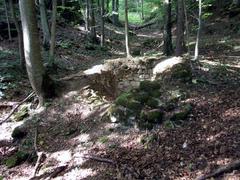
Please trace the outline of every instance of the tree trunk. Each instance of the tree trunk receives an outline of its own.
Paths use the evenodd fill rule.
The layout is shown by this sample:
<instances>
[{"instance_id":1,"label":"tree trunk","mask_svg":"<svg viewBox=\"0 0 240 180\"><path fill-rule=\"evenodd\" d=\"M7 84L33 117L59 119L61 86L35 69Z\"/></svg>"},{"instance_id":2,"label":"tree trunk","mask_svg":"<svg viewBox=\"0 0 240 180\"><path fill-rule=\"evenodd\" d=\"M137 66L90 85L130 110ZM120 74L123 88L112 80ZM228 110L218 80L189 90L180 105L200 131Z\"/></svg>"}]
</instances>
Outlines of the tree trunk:
<instances>
[{"instance_id":1,"label":"tree trunk","mask_svg":"<svg viewBox=\"0 0 240 180\"><path fill-rule=\"evenodd\" d=\"M176 56L181 56L184 52L184 46L185 48L184 41L184 13L183 4L183 0L178 0L177 3L177 31L176 48Z\"/></svg>"},{"instance_id":2,"label":"tree trunk","mask_svg":"<svg viewBox=\"0 0 240 180\"><path fill-rule=\"evenodd\" d=\"M128 22L128 0L125 0L125 42L126 50L126 54L128 58L132 56L130 54L129 41L129 29L128 25L129 27Z\"/></svg>"},{"instance_id":3,"label":"tree trunk","mask_svg":"<svg viewBox=\"0 0 240 180\"><path fill-rule=\"evenodd\" d=\"M13 4L13 0L9 0L9 5L13 20L18 34L18 44L19 48L20 64L20 65L23 70L25 67L24 49L23 40L23 35L22 30L19 23L17 18L16 16L15 9Z\"/></svg>"},{"instance_id":4,"label":"tree trunk","mask_svg":"<svg viewBox=\"0 0 240 180\"><path fill-rule=\"evenodd\" d=\"M199 55L199 41L201 29L201 19L202 11L202 7L201 3L202 5L202 0L199 0L199 11L198 24L198 28L196 42L195 46L194 59L192 60L197 60Z\"/></svg>"},{"instance_id":5,"label":"tree trunk","mask_svg":"<svg viewBox=\"0 0 240 180\"><path fill-rule=\"evenodd\" d=\"M46 11L45 0L39 0L40 14L41 23L43 34L43 44L44 48L47 48L45 49L49 48L50 40L50 34L48 22L47 15Z\"/></svg>"},{"instance_id":6,"label":"tree trunk","mask_svg":"<svg viewBox=\"0 0 240 180\"><path fill-rule=\"evenodd\" d=\"M113 23L115 26L119 26L119 12L118 14L119 8L119 0L112 0L112 19Z\"/></svg>"},{"instance_id":7,"label":"tree trunk","mask_svg":"<svg viewBox=\"0 0 240 180\"><path fill-rule=\"evenodd\" d=\"M106 13L109 13L109 0L106 0Z\"/></svg>"},{"instance_id":8,"label":"tree trunk","mask_svg":"<svg viewBox=\"0 0 240 180\"><path fill-rule=\"evenodd\" d=\"M164 12L165 10L164 14L165 18L164 16L165 21L164 26L164 40L163 53L168 56L172 55L173 51L172 42L172 36L171 29L172 31L171 14L171 0L166 0L164 4Z\"/></svg>"},{"instance_id":9,"label":"tree trunk","mask_svg":"<svg viewBox=\"0 0 240 180\"><path fill-rule=\"evenodd\" d=\"M50 65L53 65L55 60L54 53L55 55L55 50L56 34L56 26L57 10L57 0L52 0L52 18L51 31L51 35L50 50L49 55Z\"/></svg>"},{"instance_id":10,"label":"tree trunk","mask_svg":"<svg viewBox=\"0 0 240 180\"><path fill-rule=\"evenodd\" d=\"M8 11L6 0L2 1L4 2L5 13L8 27L8 31L9 41L12 41L11 30L10 24L9 20Z\"/></svg>"},{"instance_id":11,"label":"tree trunk","mask_svg":"<svg viewBox=\"0 0 240 180\"><path fill-rule=\"evenodd\" d=\"M43 62L41 58L40 47L39 34L37 24L37 20L35 6L35 1L31 0L20 0L19 2L21 18L22 26L23 30L24 44L24 50L25 54L26 66L28 74L29 79L32 87L36 93L39 99L39 105L43 105L45 97L45 93L44 80L45 82L47 76L44 69Z\"/></svg>"},{"instance_id":12,"label":"tree trunk","mask_svg":"<svg viewBox=\"0 0 240 180\"><path fill-rule=\"evenodd\" d=\"M101 46L103 47L104 46L105 38L104 26L105 22L105 10L104 6L105 2L104 0L101 0L100 4L101 8L100 7L101 11Z\"/></svg>"},{"instance_id":13,"label":"tree trunk","mask_svg":"<svg viewBox=\"0 0 240 180\"><path fill-rule=\"evenodd\" d=\"M96 27L95 17L93 5L93 0L89 0L90 15L89 19L90 23L90 40L92 43L96 43L97 41L96 33L96 29L95 25Z\"/></svg>"},{"instance_id":14,"label":"tree trunk","mask_svg":"<svg viewBox=\"0 0 240 180\"><path fill-rule=\"evenodd\" d=\"M141 17L143 21L144 19L144 0L141 0Z\"/></svg>"},{"instance_id":15,"label":"tree trunk","mask_svg":"<svg viewBox=\"0 0 240 180\"><path fill-rule=\"evenodd\" d=\"M91 0L86 0L85 3L86 1L85 14L85 28L88 32L89 30L89 22L90 12L89 14L90 10L90 6L89 3L90 5L89 1Z\"/></svg>"},{"instance_id":16,"label":"tree trunk","mask_svg":"<svg viewBox=\"0 0 240 180\"><path fill-rule=\"evenodd\" d=\"M189 37L189 31L188 20L187 9L185 1L183 1L184 12L185 20L186 35L187 49L187 55L190 56L190 52Z\"/></svg>"}]
</instances>

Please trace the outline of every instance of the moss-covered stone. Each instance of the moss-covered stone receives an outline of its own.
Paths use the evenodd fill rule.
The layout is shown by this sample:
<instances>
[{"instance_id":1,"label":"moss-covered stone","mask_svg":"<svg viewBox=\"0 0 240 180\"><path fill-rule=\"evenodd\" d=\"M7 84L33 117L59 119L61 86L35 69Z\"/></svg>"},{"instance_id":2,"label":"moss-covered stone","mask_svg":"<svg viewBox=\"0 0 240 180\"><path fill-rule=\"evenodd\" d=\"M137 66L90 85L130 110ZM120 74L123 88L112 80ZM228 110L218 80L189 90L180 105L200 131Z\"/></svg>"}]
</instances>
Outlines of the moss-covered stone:
<instances>
[{"instance_id":1,"label":"moss-covered stone","mask_svg":"<svg viewBox=\"0 0 240 180\"><path fill-rule=\"evenodd\" d=\"M26 127L22 126L19 126L17 127L13 130L12 135L11 135L13 139L20 139L27 135L28 132L27 131Z\"/></svg>"},{"instance_id":2,"label":"moss-covered stone","mask_svg":"<svg viewBox=\"0 0 240 180\"><path fill-rule=\"evenodd\" d=\"M142 120L143 121L151 123L160 123L162 122L164 113L160 110L158 109L155 109L151 110L147 110L149 111L143 110L141 112L140 117Z\"/></svg>"},{"instance_id":3,"label":"moss-covered stone","mask_svg":"<svg viewBox=\"0 0 240 180\"><path fill-rule=\"evenodd\" d=\"M155 98L159 98L161 95L162 94L160 90L158 89L156 90L154 90L148 93L150 93L150 97L151 96Z\"/></svg>"},{"instance_id":4,"label":"moss-covered stone","mask_svg":"<svg viewBox=\"0 0 240 180\"><path fill-rule=\"evenodd\" d=\"M138 101L142 103L148 102L147 101L150 97L149 93L143 91L139 91L141 92L135 93L134 98Z\"/></svg>"},{"instance_id":5,"label":"moss-covered stone","mask_svg":"<svg viewBox=\"0 0 240 180\"><path fill-rule=\"evenodd\" d=\"M192 109L192 106L189 104L187 104L180 107L180 108L175 111L170 119L170 120L174 121L185 120L188 116Z\"/></svg>"},{"instance_id":6,"label":"moss-covered stone","mask_svg":"<svg viewBox=\"0 0 240 180\"><path fill-rule=\"evenodd\" d=\"M186 82L191 80L192 79L192 75L191 68L188 64L184 63L185 64L180 64L176 65L172 71L172 78L182 80L180 81Z\"/></svg>"},{"instance_id":7,"label":"moss-covered stone","mask_svg":"<svg viewBox=\"0 0 240 180\"><path fill-rule=\"evenodd\" d=\"M140 84L139 88L144 91L148 92L154 90L160 89L161 86L159 82L157 81L142 81Z\"/></svg>"},{"instance_id":8,"label":"moss-covered stone","mask_svg":"<svg viewBox=\"0 0 240 180\"><path fill-rule=\"evenodd\" d=\"M127 105L129 100L132 98L132 94L128 92L129 93L123 93L119 96L118 97L115 101L116 106L117 105L126 106Z\"/></svg>"},{"instance_id":9,"label":"moss-covered stone","mask_svg":"<svg viewBox=\"0 0 240 180\"><path fill-rule=\"evenodd\" d=\"M27 160L27 159L29 155L28 153L22 151L18 151L18 152L11 156L7 159L6 158L5 165L9 168L11 168L16 166Z\"/></svg>"},{"instance_id":10,"label":"moss-covered stone","mask_svg":"<svg viewBox=\"0 0 240 180\"><path fill-rule=\"evenodd\" d=\"M136 112L141 110L142 106L143 105L139 102L135 100L132 100L128 101L128 102L126 107L134 111L136 111Z\"/></svg>"},{"instance_id":11,"label":"moss-covered stone","mask_svg":"<svg viewBox=\"0 0 240 180\"><path fill-rule=\"evenodd\" d=\"M154 98L149 98L145 105L151 108L157 108L159 104L158 100Z\"/></svg>"}]
</instances>

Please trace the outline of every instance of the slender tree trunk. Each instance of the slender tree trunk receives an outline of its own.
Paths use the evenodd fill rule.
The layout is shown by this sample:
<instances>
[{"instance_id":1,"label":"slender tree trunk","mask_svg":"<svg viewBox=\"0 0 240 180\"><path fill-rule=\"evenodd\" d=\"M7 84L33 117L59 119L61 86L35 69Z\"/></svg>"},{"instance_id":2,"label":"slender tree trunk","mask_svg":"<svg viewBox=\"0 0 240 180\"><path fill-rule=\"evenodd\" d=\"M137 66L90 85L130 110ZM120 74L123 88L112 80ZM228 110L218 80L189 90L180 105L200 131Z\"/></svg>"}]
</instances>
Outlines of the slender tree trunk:
<instances>
[{"instance_id":1,"label":"slender tree trunk","mask_svg":"<svg viewBox=\"0 0 240 180\"><path fill-rule=\"evenodd\" d=\"M171 14L171 0L166 0L164 4L164 12L165 10L164 14L165 18L164 16L165 21L164 26L164 40L163 53L168 56L172 55L173 51L172 42L172 32L171 34L172 29Z\"/></svg>"},{"instance_id":2,"label":"slender tree trunk","mask_svg":"<svg viewBox=\"0 0 240 180\"><path fill-rule=\"evenodd\" d=\"M96 33L96 29L95 25L96 27L95 17L93 5L93 0L89 0L90 14L90 19L89 17L90 25L90 40L92 43L96 43L97 41Z\"/></svg>"},{"instance_id":3,"label":"slender tree trunk","mask_svg":"<svg viewBox=\"0 0 240 180\"><path fill-rule=\"evenodd\" d=\"M54 53L55 55L55 51L56 35L56 26L57 10L57 0L52 0L52 18L51 31L51 35L50 50L49 55L50 61L50 65L53 65L55 60Z\"/></svg>"},{"instance_id":4,"label":"slender tree trunk","mask_svg":"<svg viewBox=\"0 0 240 180\"><path fill-rule=\"evenodd\" d=\"M32 87L36 93L39 99L39 104L43 106L44 98L45 98L43 85L44 83L44 77L46 76L43 64L41 57L40 48L39 34L37 24L37 20L35 6L35 1L31 0L21 0L19 1L20 9L22 26L23 30L24 44L24 50L25 54L26 66L28 74L29 79Z\"/></svg>"},{"instance_id":5,"label":"slender tree trunk","mask_svg":"<svg viewBox=\"0 0 240 180\"><path fill-rule=\"evenodd\" d=\"M40 15L41 23L43 34L43 44L46 49L49 48L50 40L51 36L50 38L50 33L49 28L47 16L45 2L45 0L39 0L40 11Z\"/></svg>"},{"instance_id":6,"label":"slender tree trunk","mask_svg":"<svg viewBox=\"0 0 240 180\"><path fill-rule=\"evenodd\" d=\"M129 41L129 31L128 16L128 0L125 0L125 42L126 50L126 54L128 58L132 56L130 54Z\"/></svg>"},{"instance_id":7,"label":"slender tree trunk","mask_svg":"<svg viewBox=\"0 0 240 180\"><path fill-rule=\"evenodd\" d=\"M190 52L189 37L189 31L188 20L187 9L185 1L183 1L184 12L185 20L186 35L187 48L187 52L188 56L190 56Z\"/></svg>"},{"instance_id":8,"label":"slender tree trunk","mask_svg":"<svg viewBox=\"0 0 240 180\"><path fill-rule=\"evenodd\" d=\"M183 4L183 0L178 0L177 7L177 31L176 48L176 56L181 56L184 52L184 46L185 48L184 41L184 13Z\"/></svg>"},{"instance_id":9,"label":"slender tree trunk","mask_svg":"<svg viewBox=\"0 0 240 180\"><path fill-rule=\"evenodd\" d=\"M141 17L143 21L144 19L144 0L141 0Z\"/></svg>"},{"instance_id":10,"label":"slender tree trunk","mask_svg":"<svg viewBox=\"0 0 240 180\"><path fill-rule=\"evenodd\" d=\"M106 1L106 13L109 13L109 2L111 1L107 0Z\"/></svg>"},{"instance_id":11,"label":"slender tree trunk","mask_svg":"<svg viewBox=\"0 0 240 180\"><path fill-rule=\"evenodd\" d=\"M90 10L90 5L89 1L91 0L87 0L85 1L86 3L85 15L86 21L85 19L86 23L85 21L85 27L88 32L89 30L89 24L90 20L89 22L90 12L89 14Z\"/></svg>"},{"instance_id":12,"label":"slender tree trunk","mask_svg":"<svg viewBox=\"0 0 240 180\"><path fill-rule=\"evenodd\" d=\"M2 1L4 2L5 13L8 27L8 31L9 41L12 41L11 30L10 24L9 20L8 11L6 0Z\"/></svg>"},{"instance_id":13,"label":"slender tree trunk","mask_svg":"<svg viewBox=\"0 0 240 180\"><path fill-rule=\"evenodd\" d=\"M103 47L104 46L105 38L104 26L105 22L105 10L104 6L105 2L104 0L101 0L100 4L101 8L100 7L101 11L101 46Z\"/></svg>"},{"instance_id":14,"label":"slender tree trunk","mask_svg":"<svg viewBox=\"0 0 240 180\"><path fill-rule=\"evenodd\" d=\"M61 4L64 8L65 6L65 0L62 0L62 4Z\"/></svg>"},{"instance_id":15,"label":"slender tree trunk","mask_svg":"<svg viewBox=\"0 0 240 180\"><path fill-rule=\"evenodd\" d=\"M15 9L13 4L13 0L9 0L9 3L10 11L12 15L13 20L18 34L18 44L19 48L20 64L21 68L24 69L25 67L24 49L23 44L23 35L22 30L19 23L17 18L16 16Z\"/></svg>"},{"instance_id":16,"label":"slender tree trunk","mask_svg":"<svg viewBox=\"0 0 240 180\"><path fill-rule=\"evenodd\" d=\"M195 46L194 59L192 60L197 60L199 55L199 41L201 29L201 21L202 7L202 0L199 0L199 11L198 24L198 28L196 42Z\"/></svg>"}]
</instances>

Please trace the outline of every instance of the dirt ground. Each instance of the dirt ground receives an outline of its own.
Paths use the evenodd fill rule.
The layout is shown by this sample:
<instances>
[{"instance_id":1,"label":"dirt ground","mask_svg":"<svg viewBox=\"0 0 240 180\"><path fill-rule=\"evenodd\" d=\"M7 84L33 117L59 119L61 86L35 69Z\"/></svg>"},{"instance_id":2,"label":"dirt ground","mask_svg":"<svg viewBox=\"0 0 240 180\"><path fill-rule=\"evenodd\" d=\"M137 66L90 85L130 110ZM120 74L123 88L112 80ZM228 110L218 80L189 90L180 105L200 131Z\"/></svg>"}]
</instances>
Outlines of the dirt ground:
<instances>
[{"instance_id":1,"label":"dirt ground","mask_svg":"<svg viewBox=\"0 0 240 180\"><path fill-rule=\"evenodd\" d=\"M127 127L117 123L111 123L103 116L112 102L103 97L99 97L95 91L87 87L83 87L70 92L66 92L61 96L49 101L44 110L36 113L33 105L31 113L31 121L23 121L19 122L9 121L0 125L0 179L31 179L36 161L31 162L27 161L13 168L6 168L4 161L18 150L34 151L35 137L37 133L37 147L39 152L43 152L46 156L35 179L48 179L46 178L71 180L80 179L194 179L214 171L219 167L240 159L240 51L238 47L240 40L235 37L231 37L225 42L221 36L211 36L212 40L208 41L207 37L202 40L200 63L195 71L194 77L196 81L189 84L181 83L181 88L185 89L189 95L185 101L192 104L193 110L186 121L179 126L167 127L162 125L150 131L144 131L131 127ZM96 48L92 50L86 50L86 36L77 29L59 27L57 39L57 54L58 68L49 70L54 78L58 79L102 63L107 60L124 57L124 51L123 30L117 30L109 25L107 33L107 50ZM0 118L4 118L11 110L12 106L2 106L6 103L21 101L31 90L27 77L17 70L16 65L11 65L9 69L17 75L8 81L14 85L7 88L6 94L1 100ZM149 28L138 32L131 38L135 48L141 48L141 55L151 56L160 52L162 44L161 35L158 31L154 32ZM8 53L0 58L1 69L6 68L5 63L16 59L16 43L0 42L0 50ZM22 139L13 142L11 136L13 129L24 123L28 128L28 134ZM235 180L240 179L240 170L234 170L215 179L230 179ZM27 104L36 104L36 99L32 98ZM43 53L43 58L47 54Z\"/></svg>"}]
</instances>

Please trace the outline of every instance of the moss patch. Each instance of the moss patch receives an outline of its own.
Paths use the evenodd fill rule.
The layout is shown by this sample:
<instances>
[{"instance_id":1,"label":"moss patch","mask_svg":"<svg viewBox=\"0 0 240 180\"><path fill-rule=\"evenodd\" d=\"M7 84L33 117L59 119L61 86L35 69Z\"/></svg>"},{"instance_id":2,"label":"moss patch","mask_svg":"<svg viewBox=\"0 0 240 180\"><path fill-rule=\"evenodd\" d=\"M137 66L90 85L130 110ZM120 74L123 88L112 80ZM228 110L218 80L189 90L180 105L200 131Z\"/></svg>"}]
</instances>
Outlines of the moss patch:
<instances>
[{"instance_id":1,"label":"moss patch","mask_svg":"<svg viewBox=\"0 0 240 180\"><path fill-rule=\"evenodd\" d=\"M5 165L9 168L11 168L16 166L27 160L27 159L29 155L28 153L22 151L18 151L18 152L11 156L7 159L6 158Z\"/></svg>"}]
</instances>

